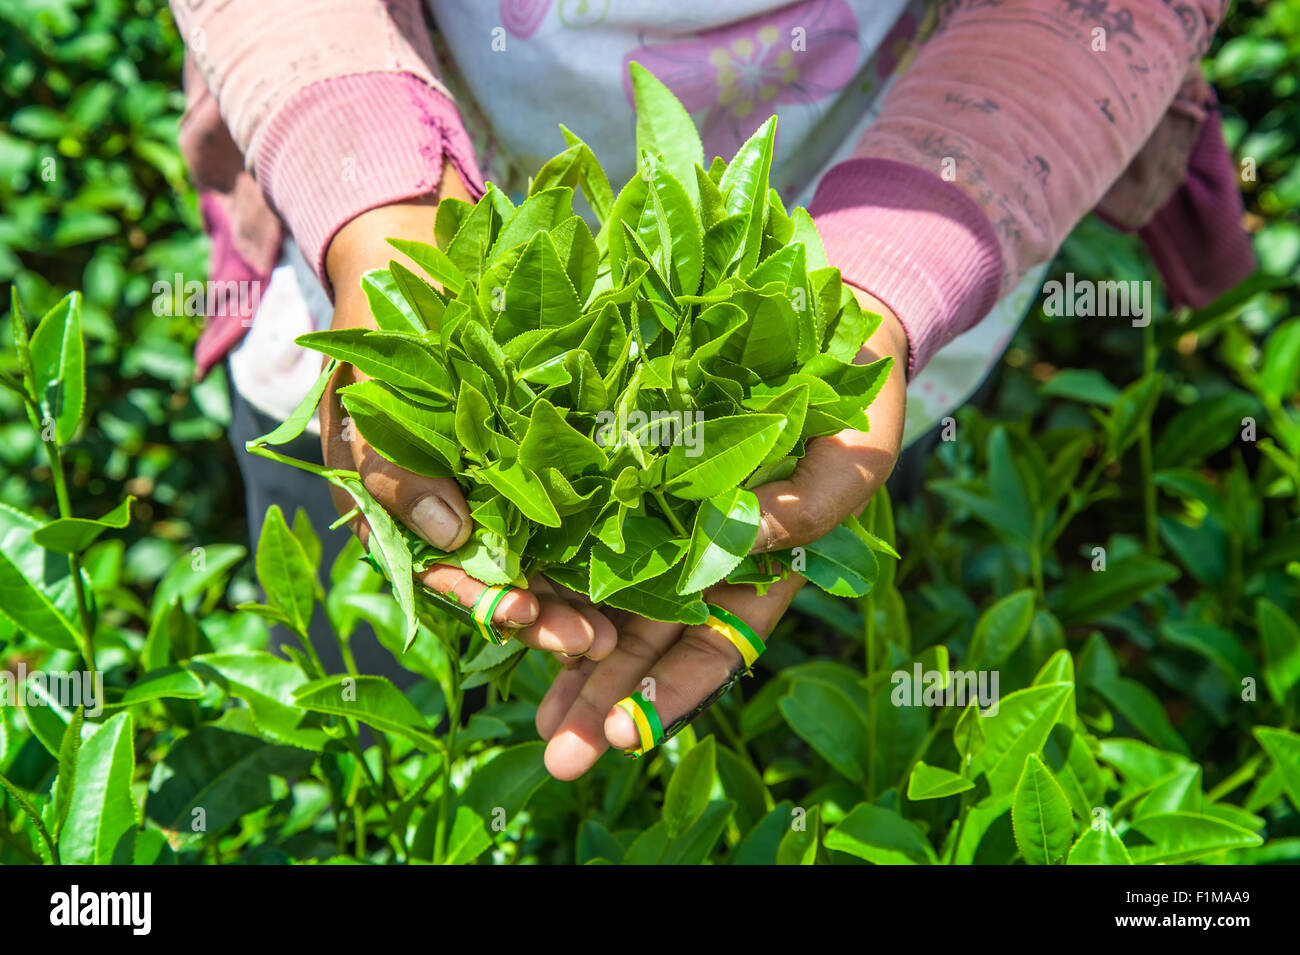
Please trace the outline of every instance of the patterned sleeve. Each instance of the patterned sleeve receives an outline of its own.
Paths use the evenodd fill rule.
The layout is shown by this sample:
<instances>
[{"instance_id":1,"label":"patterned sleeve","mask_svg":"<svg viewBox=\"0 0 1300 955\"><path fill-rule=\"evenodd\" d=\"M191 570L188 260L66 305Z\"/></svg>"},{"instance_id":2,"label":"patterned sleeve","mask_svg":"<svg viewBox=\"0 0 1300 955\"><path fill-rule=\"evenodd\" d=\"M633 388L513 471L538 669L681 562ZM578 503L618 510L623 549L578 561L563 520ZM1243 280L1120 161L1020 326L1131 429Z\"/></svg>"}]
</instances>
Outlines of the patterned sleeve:
<instances>
[{"instance_id":1,"label":"patterned sleeve","mask_svg":"<svg viewBox=\"0 0 1300 955\"><path fill-rule=\"evenodd\" d=\"M419 0L228 0L224 4L172 0L171 7L184 41L235 142L259 184L324 283L325 249L340 227L363 211L436 191L445 160L451 163L472 193L481 192L481 177L458 111L439 79Z\"/></svg>"},{"instance_id":2,"label":"patterned sleeve","mask_svg":"<svg viewBox=\"0 0 1300 955\"><path fill-rule=\"evenodd\" d=\"M853 158L834 167L823 177L811 208L832 258L849 282L880 298L898 315L910 338L909 373L916 373L941 346L975 324L1032 267L1051 258L1072 227L1101 200L1149 140L1208 44L1226 8L1225 0L949 0L936 31L888 96L881 115L858 142Z\"/></svg>"}]
</instances>

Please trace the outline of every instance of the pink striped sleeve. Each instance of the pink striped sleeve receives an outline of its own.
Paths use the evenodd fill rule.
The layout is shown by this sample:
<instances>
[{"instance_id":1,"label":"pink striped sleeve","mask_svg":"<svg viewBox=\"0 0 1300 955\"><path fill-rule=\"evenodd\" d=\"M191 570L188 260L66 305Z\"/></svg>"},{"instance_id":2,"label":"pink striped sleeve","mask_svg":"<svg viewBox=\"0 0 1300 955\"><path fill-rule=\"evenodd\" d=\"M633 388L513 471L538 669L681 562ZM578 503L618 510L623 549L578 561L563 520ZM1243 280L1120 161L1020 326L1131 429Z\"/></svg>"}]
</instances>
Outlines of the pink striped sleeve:
<instances>
[{"instance_id":1,"label":"pink striped sleeve","mask_svg":"<svg viewBox=\"0 0 1300 955\"><path fill-rule=\"evenodd\" d=\"M435 192L441 177L444 159L451 163L473 196L481 195L482 184L471 146L453 101L414 75L402 73L372 73L327 79L299 90L267 124L256 165L257 179L291 229L305 257L325 282L324 261L329 242L343 225L362 211Z\"/></svg>"},{"instance_id":2,"label":"pink striped sleeve","mask_svg":"<svg viewBox=\"0 0 1300 955\"><path fill-rule=\"evenodd\" d=\"M1227 0L1136 0L1122 7L1071 0L1009 0L996 4L967 0L957 3L888 96L881 115L856 146L855 158L833 168L824 178L810 207L833 263L841 267L847 281L880 298L898 314L911 342L910 373L920 370L941 346L976 323L1030 268L1050 258L1073 226L1101 199L1152 134L1221 19Z\"/></svg>"},{"instance_id":3,"label":"pink striped sleeve","mask_svg":"<svg viewBox=\"0 0 1300 955\"><path fill-rule=\"evenodd\" d=\"M429 194L437 188L445 161L450 161L472 193L482 190L481 177L456 107L438 77L420 0L245 0L196 4L188 0L171 0L172 10L184 40L235 142L264 192L323 281L326 248L340 227L360 213L385 204Z\"/></svg>"}]
</instances>

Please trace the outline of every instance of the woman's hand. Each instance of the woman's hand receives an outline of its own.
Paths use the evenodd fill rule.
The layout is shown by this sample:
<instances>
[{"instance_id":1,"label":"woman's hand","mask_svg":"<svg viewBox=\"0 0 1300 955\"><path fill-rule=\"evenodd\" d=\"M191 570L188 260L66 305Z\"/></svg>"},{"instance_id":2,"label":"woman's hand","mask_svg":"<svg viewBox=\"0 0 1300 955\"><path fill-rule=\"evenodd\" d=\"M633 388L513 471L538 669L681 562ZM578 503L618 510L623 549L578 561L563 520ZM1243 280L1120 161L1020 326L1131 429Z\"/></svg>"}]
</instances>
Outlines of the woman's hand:
<instances>
[{"instance_id":1,"label":"woman's hand","mask_svg":"<svg viewBox=\"0 0 1300 955\"><path fill-rule=\"evenodd\" d=\"M365 377L350 365L342 364L328 386L319 414L325 467L357 471L366 489L386 509L432 545L449 552L468 540L473 527L468 507L455 480L418 475L401 468L379 455L347 420L336 389ZM456 172L446 165L438 196L380 207L357 216L341 229L327 250L326 269L337 295L331 328L375 327L360 281L368 269L387 267L389 260L405 258L386 242L387 236L432 237L437 201L448 196L472 201ZM518 630L515 635L529 647L601 658L612 650L616 637L613 625L587 602L537 577L530 579L530 590L512 589L495 608L493 624ZM456 597L464 606L472 606L486 587L455 567L435 565L416 577L426 588ZM339 513L352 509L354 503L345 491L330 488ZM368 545L369 527L360 515L350 523L363 545Z\"/></svg>"},{"instance_id":2,"label":"woman's hand","mask_svg":"<svg viewBox=\"0 0 1300 955\"><path fill-rule=\"evenodd\" d=\"M619 619L617 646L603 660L562 659L562 668L537 710L536 725L542 738L548 740L544 761L549 772L560 780L572 780L586 773L610 746L626 751L638 748L640 737L631 717L615 704L639 689L653 704L663 727L688 714L726 682L744 664L739 651L710 627L653 621L631 614ZM704 599L744 620L765 640L805 580L795 574L774 584L762 598L748 585L716 585L705 592Z\"/></svg>"},{"instance_id":3,"label":"woman's hand","mask_svg":"<svg viewBox=\"0 0 1300 955\"><path fill-rule=\"evenodd\" d=\"M554 777L568 781L584 774L609 747L634 750L641 740L631 717L615 703L646 687L663 728L693 711L743 666L740 652L708 625L687 627L629 615L619 620L617 647L602 660L562 658L563 668L539 707L535 725L547 741L545 764ZM755 489L763 511L754 554L802 545L822 537L850 514L859 512L891 473L901 448L905 405L906 335L894 314L867 293L856 293L864 308L882 313L882 325L858 354L858 364L892 356L896 360L886 383L868 411L871 432L848 431L809 442L806 454L791 477ZM705 601L723 608L747 623L760 638L766 639L805 580L794 573L760 597L750 585L718 585L705 592Z\"/></svg>"}]
</instances>

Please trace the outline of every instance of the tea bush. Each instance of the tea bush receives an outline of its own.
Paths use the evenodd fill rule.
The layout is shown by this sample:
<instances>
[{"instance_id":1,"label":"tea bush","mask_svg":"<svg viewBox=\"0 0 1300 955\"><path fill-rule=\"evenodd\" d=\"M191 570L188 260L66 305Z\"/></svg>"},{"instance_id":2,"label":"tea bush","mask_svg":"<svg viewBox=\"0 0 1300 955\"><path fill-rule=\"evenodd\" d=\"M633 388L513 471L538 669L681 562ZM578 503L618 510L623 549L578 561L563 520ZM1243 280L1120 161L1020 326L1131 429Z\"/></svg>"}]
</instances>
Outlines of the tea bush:
<instances>
[{"instance_id":1,"label":"tea bush","mask_svg":"<svg viewBox=\"0 0 1300 955\"><path fill-rule=\"evenodd\" d=\"M102 713L56 705L0 706L0 862L33 862L876 862L1293 862L1300 858L1300 738L1294 731L1300 676L1300 325L1294 281L1300 254L1295 136L1300 126L1300 1L1237 5L1205 66L1221 90L1229 139L1256 176L1243 182L1263 270L1239 290L1190 315L1159 308L1148 328L1032 314L1008 351L990 395L960 413L926 455L924 492L875 498L860 525L902 555L881 551L871 592L848 599L804 589L750 680L645 760L608 755L583 779L562 785L545 776L532 717L556 666L547 656L485 642L454 614L419 601L409 650L410 620L353 541L331 567L320 567L320 529L273 509L251 561L235 537L239 505L206 475L235 472L220 432L225 399L220 377L192 385L192 321L154 315L146 305L153 280L200 273L197 222L173 146L179 46L163 3L0 3L6 27L0 89L23 104L0 130L0 268L18 291L7 325L18 347L5 348L0 653L13 693L19 673L81 672L91 651L105 684ZM362 620L420 681L405 694L377 676L319 673L304 637L312 613L323 614L344 646ZM1069 239L1053 271L1106 280L1156 278L1134 244L1089 219ZM997 674L997 711L931 705L947 688L926 675L951 671ZM269 618L303 635L305 648L282 659L266 652ZM33 701L53 694L35 677L22 690ZM56 179L41 179L43 159L55 158Z\"/></svg>"}]
</instances>

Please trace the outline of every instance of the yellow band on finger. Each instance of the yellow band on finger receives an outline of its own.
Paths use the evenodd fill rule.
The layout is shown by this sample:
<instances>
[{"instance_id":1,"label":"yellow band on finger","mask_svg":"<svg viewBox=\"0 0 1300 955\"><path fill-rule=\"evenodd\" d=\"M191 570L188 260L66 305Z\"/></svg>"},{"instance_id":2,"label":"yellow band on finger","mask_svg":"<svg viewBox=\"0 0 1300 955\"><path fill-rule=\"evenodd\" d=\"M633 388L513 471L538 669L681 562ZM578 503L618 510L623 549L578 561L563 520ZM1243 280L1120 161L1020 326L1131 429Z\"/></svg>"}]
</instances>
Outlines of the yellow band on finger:
<instances>
[{"instance_id":1,"label":"yellow band on finger","mask_svg":"<svg viewBox=\"0 0 1300 955\"><path fill-rule=\"evenodd\" d=\"M765 650L765 645L752 628L737 616L716 605L707 604L710 615L705 624L730 642L740 653L747 671L753 664Z\"/></svg>"},{"instance_id":2,"label":"yellow band on finger","mask_svg":"<svg viewBox=\"0 0 1300 955\"><path fill-rule=\"evenodd\" d=\"M630 716L637 728L640 742L638 748L628 751L629 755L640 756L656 746L663 738L662 725L652 702L647 699L638 691L620 701L616 705Z\"/></svg>"},{"instance_id":3,"label":"yellow band on finger","mask_svg":"<svg viewBox=\"0 0 1300 955\"><path fill-rule=\"evenodd\" d=\"M510 588L496 587L486 587L472 608L473 625L480 636L489 641L502 646L509 641L509 635L501 632L490 623L496 608Z\"/></svg>"}]
</instances>

